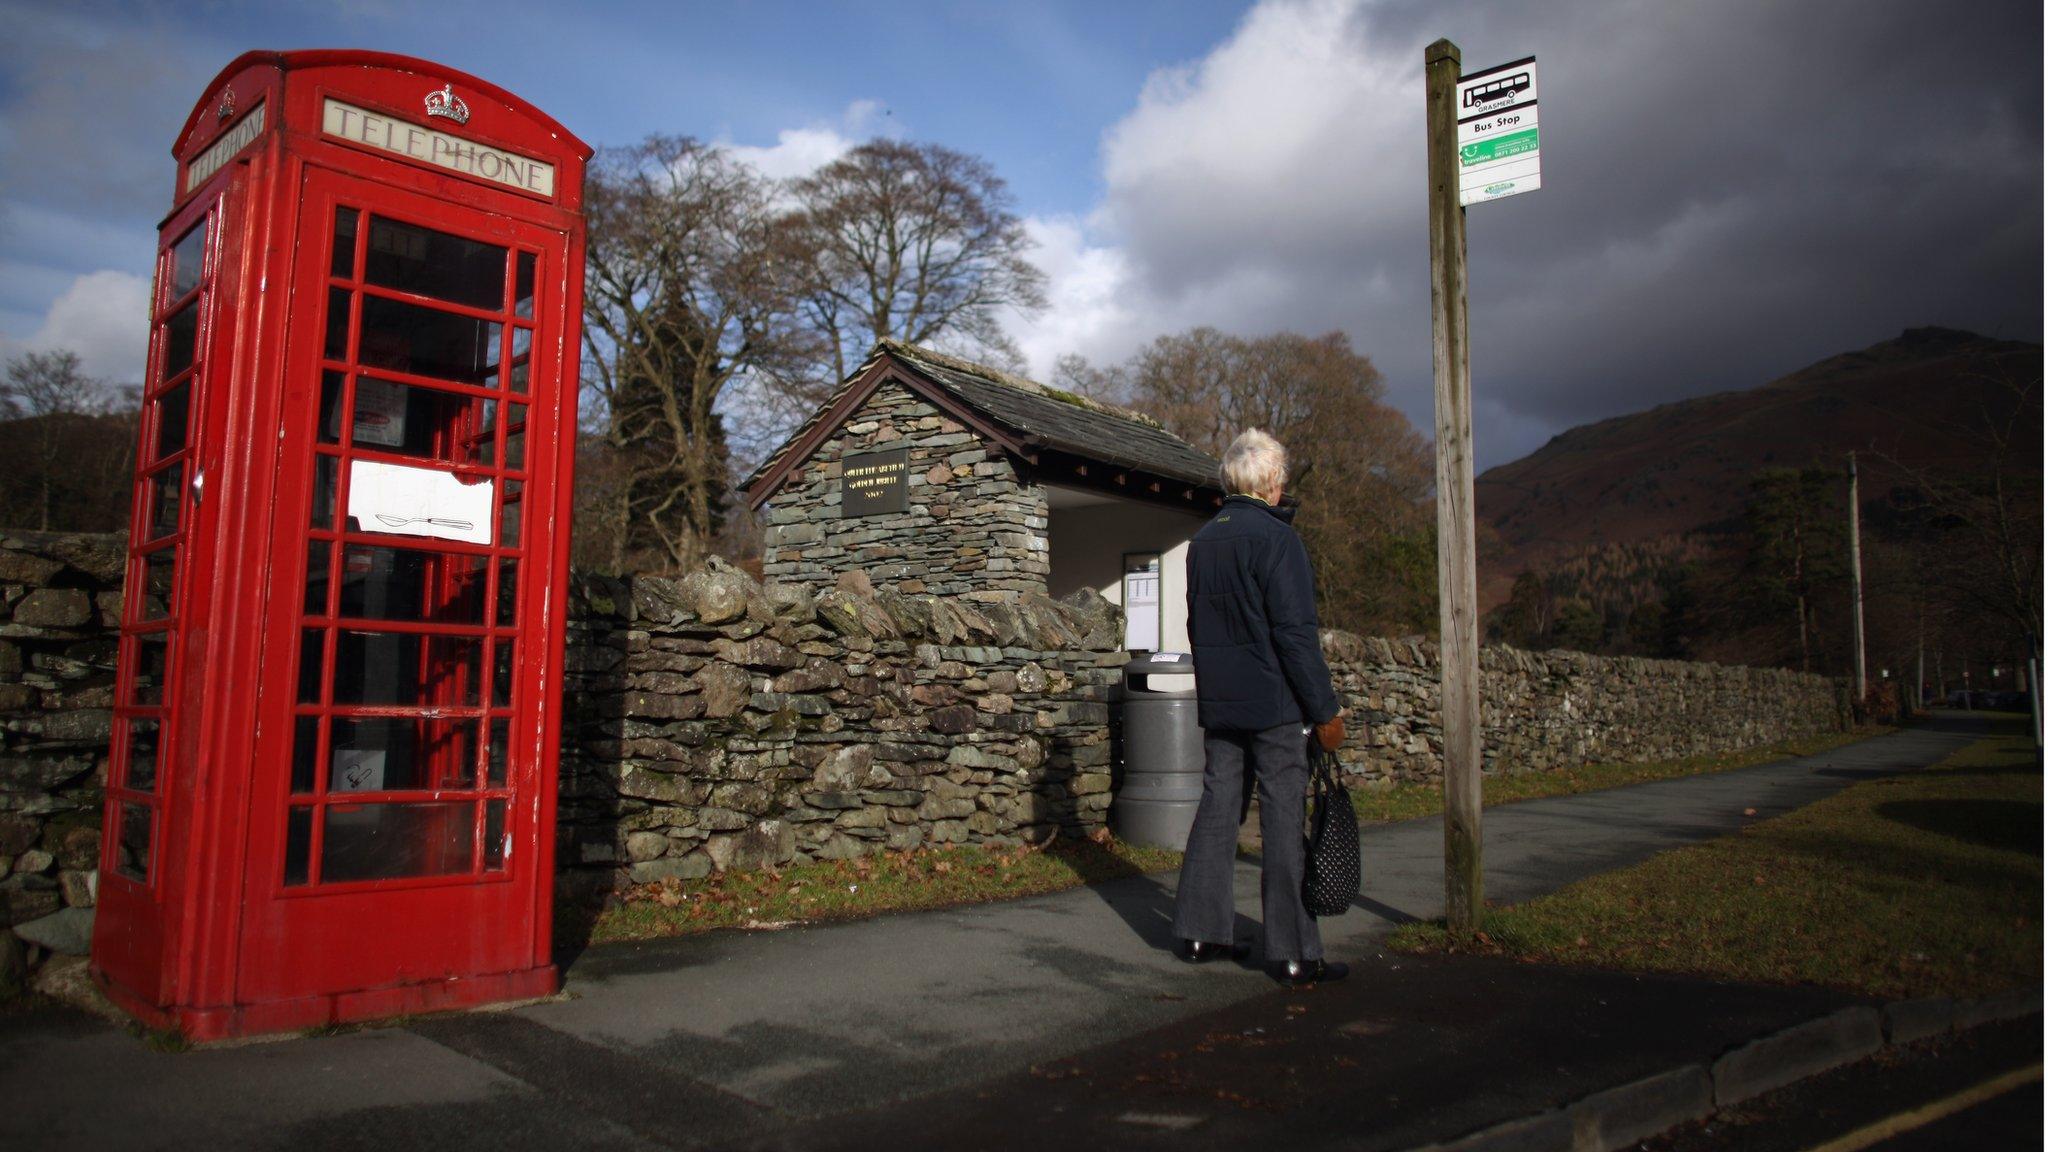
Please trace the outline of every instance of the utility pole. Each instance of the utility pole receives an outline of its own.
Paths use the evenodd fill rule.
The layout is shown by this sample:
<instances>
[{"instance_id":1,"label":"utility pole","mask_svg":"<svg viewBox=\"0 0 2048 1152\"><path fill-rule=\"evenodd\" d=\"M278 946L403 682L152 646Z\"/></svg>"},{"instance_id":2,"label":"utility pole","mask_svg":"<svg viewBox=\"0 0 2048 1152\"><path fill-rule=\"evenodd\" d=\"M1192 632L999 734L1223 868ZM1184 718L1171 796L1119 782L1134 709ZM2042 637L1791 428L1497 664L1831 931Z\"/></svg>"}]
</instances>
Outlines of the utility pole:
<instances>
[{"instance_id":1,"label":"utility pole","mask_svg":"<svg viewBox=\"0 0 2048 1152\"><path fill-rule=\"evenodd\" d=\"M1425 48L1428 193L1435 400L1436 475L1445 841L1445 904L1447 924L1456 932L1476 929L1483 909L1481 802L1481 750L1471 408L1467 329L1465 209L1460 205L1457 95L1461 62L1460 48L1445 38Z\"/></svg>"},{"instance_id":2,"label":"utility pole","mask_svg":"<svg viewBox=\"0 0 2048 1152\"><path fill-rule=\"evenodd\" d=\"M2042 710L2042 695L2039 681L2040 665L2037 657L2030 656L2027 661L2027 690L2032 719L2032 734L2037 748L2043 747Z\"/></svg>"},{"instance_id":3,"label":"utility pole","mask_svg":"<svg viewBox=\"0 0 2048 1152\"><path fill-rule=\"evenodd\" d=\"M1926 695L1926 663L1924 605L1919 605L1917 611L1917 663L1916 692L1912 707L1913 712L1918 713L1925 707Z\"/></svg>"},{"instance_id":4,"label":"utility pole","mask_svg":"<svg viewBox=\"0 0 2048 1152\"><path fill-rule=\"evenodd\" d=\"M1848 456L1848 488L1851 576L1852 582L1854 681L1856 699L1859 707L1867 696L1863 596L1860 544L1860 515L1856 455L1852 450Z\"/></svg>"}]
</instances>

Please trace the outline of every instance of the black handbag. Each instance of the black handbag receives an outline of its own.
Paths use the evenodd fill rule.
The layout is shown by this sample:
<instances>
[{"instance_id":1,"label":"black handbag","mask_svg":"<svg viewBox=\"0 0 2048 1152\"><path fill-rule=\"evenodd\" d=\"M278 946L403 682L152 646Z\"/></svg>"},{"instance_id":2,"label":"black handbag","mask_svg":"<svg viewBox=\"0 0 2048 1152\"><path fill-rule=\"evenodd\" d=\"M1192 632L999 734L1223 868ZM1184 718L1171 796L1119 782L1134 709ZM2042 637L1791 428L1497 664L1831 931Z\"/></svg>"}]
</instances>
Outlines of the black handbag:
<instances>
[{"instance_id":1,"label":"black handbag","mask_svg":"<svg viewBox=\"0 0 2048 1152\"><path fill-rule=\"evenodd\" d=\"M1309 915L1319 918L1339 915L1349 909L1360 892L1362 874L1357 816L1341 779L1341 770L1335 754L1324 750L1311 736L1309 752L1310 771L1309 808L1305 826L1305 865L1302 886L1302 899Z\"/></svg>"}]
</instances>

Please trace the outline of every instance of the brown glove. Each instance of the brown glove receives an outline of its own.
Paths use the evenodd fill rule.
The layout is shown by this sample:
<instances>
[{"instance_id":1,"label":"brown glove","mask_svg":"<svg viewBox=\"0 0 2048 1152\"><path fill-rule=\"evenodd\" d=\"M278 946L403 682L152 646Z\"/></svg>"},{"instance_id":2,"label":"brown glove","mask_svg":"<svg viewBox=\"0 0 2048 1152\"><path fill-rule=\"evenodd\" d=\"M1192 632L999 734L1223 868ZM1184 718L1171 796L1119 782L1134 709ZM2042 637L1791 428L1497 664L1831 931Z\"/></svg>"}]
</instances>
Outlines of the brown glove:
<instances>
[{"instance_id":1,"label":"brown glove","mask_svg":"<svg viewBox=\"0 0 2048 1152\"><path fill-rule=\"evenodd\" d=\"M1325 721L1314 725L1314 735L1320 747L1326 752L1335 752L1339 749L1346 737L1346 729L1341 712Z\"/></svg>"}]
</instances>

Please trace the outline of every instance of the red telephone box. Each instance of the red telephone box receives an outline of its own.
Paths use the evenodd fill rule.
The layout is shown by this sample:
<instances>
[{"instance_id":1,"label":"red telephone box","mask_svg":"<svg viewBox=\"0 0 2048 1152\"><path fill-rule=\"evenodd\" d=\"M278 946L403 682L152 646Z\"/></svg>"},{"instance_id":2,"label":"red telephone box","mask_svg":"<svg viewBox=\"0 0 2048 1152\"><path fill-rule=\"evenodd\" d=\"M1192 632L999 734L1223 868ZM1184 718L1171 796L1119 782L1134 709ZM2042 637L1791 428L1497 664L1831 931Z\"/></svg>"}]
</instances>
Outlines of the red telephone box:
<instances>
[{"instance_id":1,"label":"red telephone box","mask_svg":"<svg viewBox=\"0 0 2048 1152\"><path fill-rule=\"evenodd\" d=\"M548 994L558 986L550 955L553 828L583 261L582 179L589 148L531 105L491 84L425 61L366 51L247 53L214 79L178 137L175 205L160 229L92 967L110 996L145 1020L204 1039Z\"/></svg>"}]
</instances>

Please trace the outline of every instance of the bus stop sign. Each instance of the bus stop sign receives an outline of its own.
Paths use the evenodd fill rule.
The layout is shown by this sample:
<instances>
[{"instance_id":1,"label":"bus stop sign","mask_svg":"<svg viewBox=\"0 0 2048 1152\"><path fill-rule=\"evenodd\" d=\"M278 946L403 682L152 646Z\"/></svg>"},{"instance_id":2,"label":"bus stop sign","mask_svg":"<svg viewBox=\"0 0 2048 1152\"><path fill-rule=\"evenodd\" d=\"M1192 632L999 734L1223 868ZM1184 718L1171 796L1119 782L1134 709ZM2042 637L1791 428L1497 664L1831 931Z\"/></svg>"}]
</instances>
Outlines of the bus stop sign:
<instances>
[{"instance_id":1,"label":"bus stop sign","mask_svg":"<svg viewBox=\"0 0 2048 1152\"><path fill-rule=\"evenodd\" d=\"M1459 199L1460 207L1535 190L1541 187L1536 64L1533 56L1461 77L1457 87Z\"/></svg>"}]
</instances>

